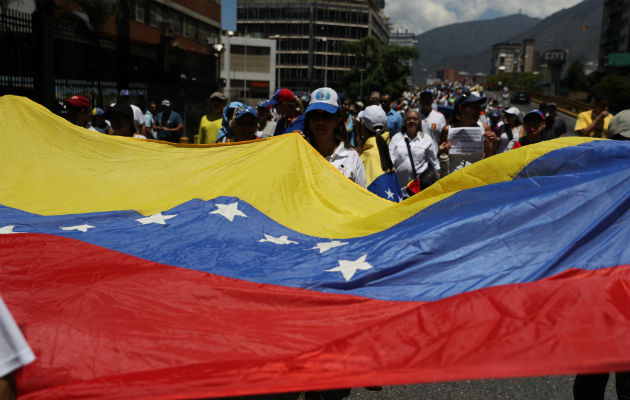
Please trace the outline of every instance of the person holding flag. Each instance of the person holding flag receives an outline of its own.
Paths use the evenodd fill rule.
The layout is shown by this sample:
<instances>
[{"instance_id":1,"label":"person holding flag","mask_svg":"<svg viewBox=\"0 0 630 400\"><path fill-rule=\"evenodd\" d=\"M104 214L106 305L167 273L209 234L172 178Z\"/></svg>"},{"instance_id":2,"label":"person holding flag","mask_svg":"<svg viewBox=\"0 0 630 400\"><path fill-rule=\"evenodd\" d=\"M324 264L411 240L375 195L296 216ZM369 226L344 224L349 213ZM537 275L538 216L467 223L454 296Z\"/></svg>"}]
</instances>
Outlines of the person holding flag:
<instances>
[{"instance_id":1,"label":"person holding flag","mask_svg":"<svg viewBox=\"0 0 630 400\"><path fill-rule=\"evenodd\" d=\"M326 86L315 90L311 94L310 102L305 114L304 133L306 140L328 161L340 171L343 175L361 186L366 187L365 169L358 154L346 141L345 127L342 120L336 91Z\"/></svg>"}]
</instances>

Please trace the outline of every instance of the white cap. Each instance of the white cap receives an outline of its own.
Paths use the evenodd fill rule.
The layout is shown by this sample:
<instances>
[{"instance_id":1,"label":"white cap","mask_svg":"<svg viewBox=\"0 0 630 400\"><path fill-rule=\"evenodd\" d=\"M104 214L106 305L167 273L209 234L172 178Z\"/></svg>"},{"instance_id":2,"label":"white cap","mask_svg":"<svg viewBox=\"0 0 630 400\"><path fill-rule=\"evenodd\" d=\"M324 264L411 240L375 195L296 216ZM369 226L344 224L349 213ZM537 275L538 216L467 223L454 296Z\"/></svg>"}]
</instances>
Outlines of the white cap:
<instances>
[{"instance_id":1,"label":"white cap","mask_svg":"<svg viewBox=\"0 0 630 400\"><path fill-rule=\"evenodd\" d=\"M339 107L338 100L338 96L336 91L332 89L327 87L323 87L315 90L311 93L309 105L307 108L306 113L316 110L322 110L329 113L334 114L338 111Z\"/></svg>"},{"instance_id":2,"label":"white cap","mask_svg":"<svg viewBox=\"0 0 630 400\"><path fill-rule=\"evenodd\" d=\"M375 132L382 131L386 126L387 121L387 117L385 112L380 105L371 105L364 109L361 121L366 127L369 130Z\"/></svg>"},{"instance_id":3,"label":"white cap","mask_svg":"<svg viewBox=\"0 0 630 400\"><path fill-rule=\"evenodd\" d=\"M515 107L511 107L506 110L504 110L504 113L509 114L516 116L517 116L520 114L520 110L517 108Z\"/></svg>"}]
</instances>

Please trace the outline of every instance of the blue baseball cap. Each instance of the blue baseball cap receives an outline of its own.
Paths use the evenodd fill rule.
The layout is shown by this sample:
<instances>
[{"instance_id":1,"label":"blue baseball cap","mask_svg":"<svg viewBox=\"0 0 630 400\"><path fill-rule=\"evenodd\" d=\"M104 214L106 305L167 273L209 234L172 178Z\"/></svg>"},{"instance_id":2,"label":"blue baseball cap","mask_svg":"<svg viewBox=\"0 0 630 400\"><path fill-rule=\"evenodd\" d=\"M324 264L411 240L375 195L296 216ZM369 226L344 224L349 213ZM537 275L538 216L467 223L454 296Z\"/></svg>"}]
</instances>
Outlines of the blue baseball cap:
<instances>
[{"instance_id":1,"label":"blue baseball cap","mask_svg":"<svg viewBox=\"0 0 630 400\"><path fill-rule=\"evenodd\" d=\"M486 97L480 97L473 94L461 94L455 99L454 104L454 111L457 111L460 106L464 104L477 103L482 103L482 104L486 102Z\"/></svg>"},{"instance_id":2,"label":"blue baseball cap","mask_svg":"<svg viewBox=\"0 0 630 400\"><path fill-rule=\"evenodd\" d=\"M335 114L339 109L338 95L336 91L332 89L327 87L323 87L315 90L311 93L309 105L307 109L306 108L306 113L316 110L321 110L331 114Z\"/></svg>"},{"instance_id":3,"label":"blue baseball cap","mask_svg":"<svg viewBox=\"0 0 630 400\"><path fill-rule=\"evenodd\" d=\"M119 97L130 97L130 91L127 89L122 89L119 94Z\"/></svg>"},{"instance_id":4,"label":"blue baseball cap","mask_svg":"<svg viewBox=\"0 0 630 400\"><path fill-rule=\"evenodd\" d=\"M526 113L524 117L524 121L526 119L537 118L541 119L543 122L545 119L544 115L540 110L536 109L533 109Z\"/></svg>"},{"instance_id":5,"label":"blue baseball cap","mask_svg":"<svg viewBox=\"0 0 630 400\"><path fill-rule=\"evenodd\" d=\"M258 118L258 114L256 109L254 107L248 106L243 105L235 109L233 119L239 119L243 117L248 114L252 115L253 117Z\"/></svg>"}]
</instances>

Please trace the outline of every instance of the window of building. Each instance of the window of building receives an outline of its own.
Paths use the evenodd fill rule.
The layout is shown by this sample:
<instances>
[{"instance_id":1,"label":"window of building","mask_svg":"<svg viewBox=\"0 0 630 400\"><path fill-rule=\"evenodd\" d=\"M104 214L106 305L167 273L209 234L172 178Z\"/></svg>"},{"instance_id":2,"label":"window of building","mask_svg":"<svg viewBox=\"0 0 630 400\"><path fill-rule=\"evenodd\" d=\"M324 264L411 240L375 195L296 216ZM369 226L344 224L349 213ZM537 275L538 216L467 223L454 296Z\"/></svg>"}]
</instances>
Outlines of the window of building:
<instances>
[{"instance_id":1,"label":"window of building","mask_svg":"<svg viewBox=\"0 0 630 400\"><path fill-rule=\"evenodd\" d=\"M134 19L139 22L144 23L145 23L145 1L143 0L136 0L134 6Z\"/></svg>"}]
</instances>

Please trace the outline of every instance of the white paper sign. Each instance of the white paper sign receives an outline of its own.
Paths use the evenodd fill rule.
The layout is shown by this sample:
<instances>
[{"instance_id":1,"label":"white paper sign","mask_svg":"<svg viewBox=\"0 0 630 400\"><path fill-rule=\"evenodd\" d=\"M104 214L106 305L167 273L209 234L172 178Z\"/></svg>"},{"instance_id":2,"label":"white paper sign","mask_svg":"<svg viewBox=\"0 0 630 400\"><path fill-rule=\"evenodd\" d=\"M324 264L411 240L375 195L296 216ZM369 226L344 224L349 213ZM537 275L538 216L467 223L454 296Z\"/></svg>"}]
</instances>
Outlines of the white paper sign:
<instances>
[{"instance_id":1,"label":"white paper sign","mask_svg":"<svg viewBox=\"0 0 630 400\"><path fill-rule=\"evenodd\" d=\"M449 128L448 135L448 140L452 143L448 154L457 155L461 155L482 154L484 150L484 141L483 137L484 129L483 127L465 127L461 128Z\"/></svg>"}]
</instances>

